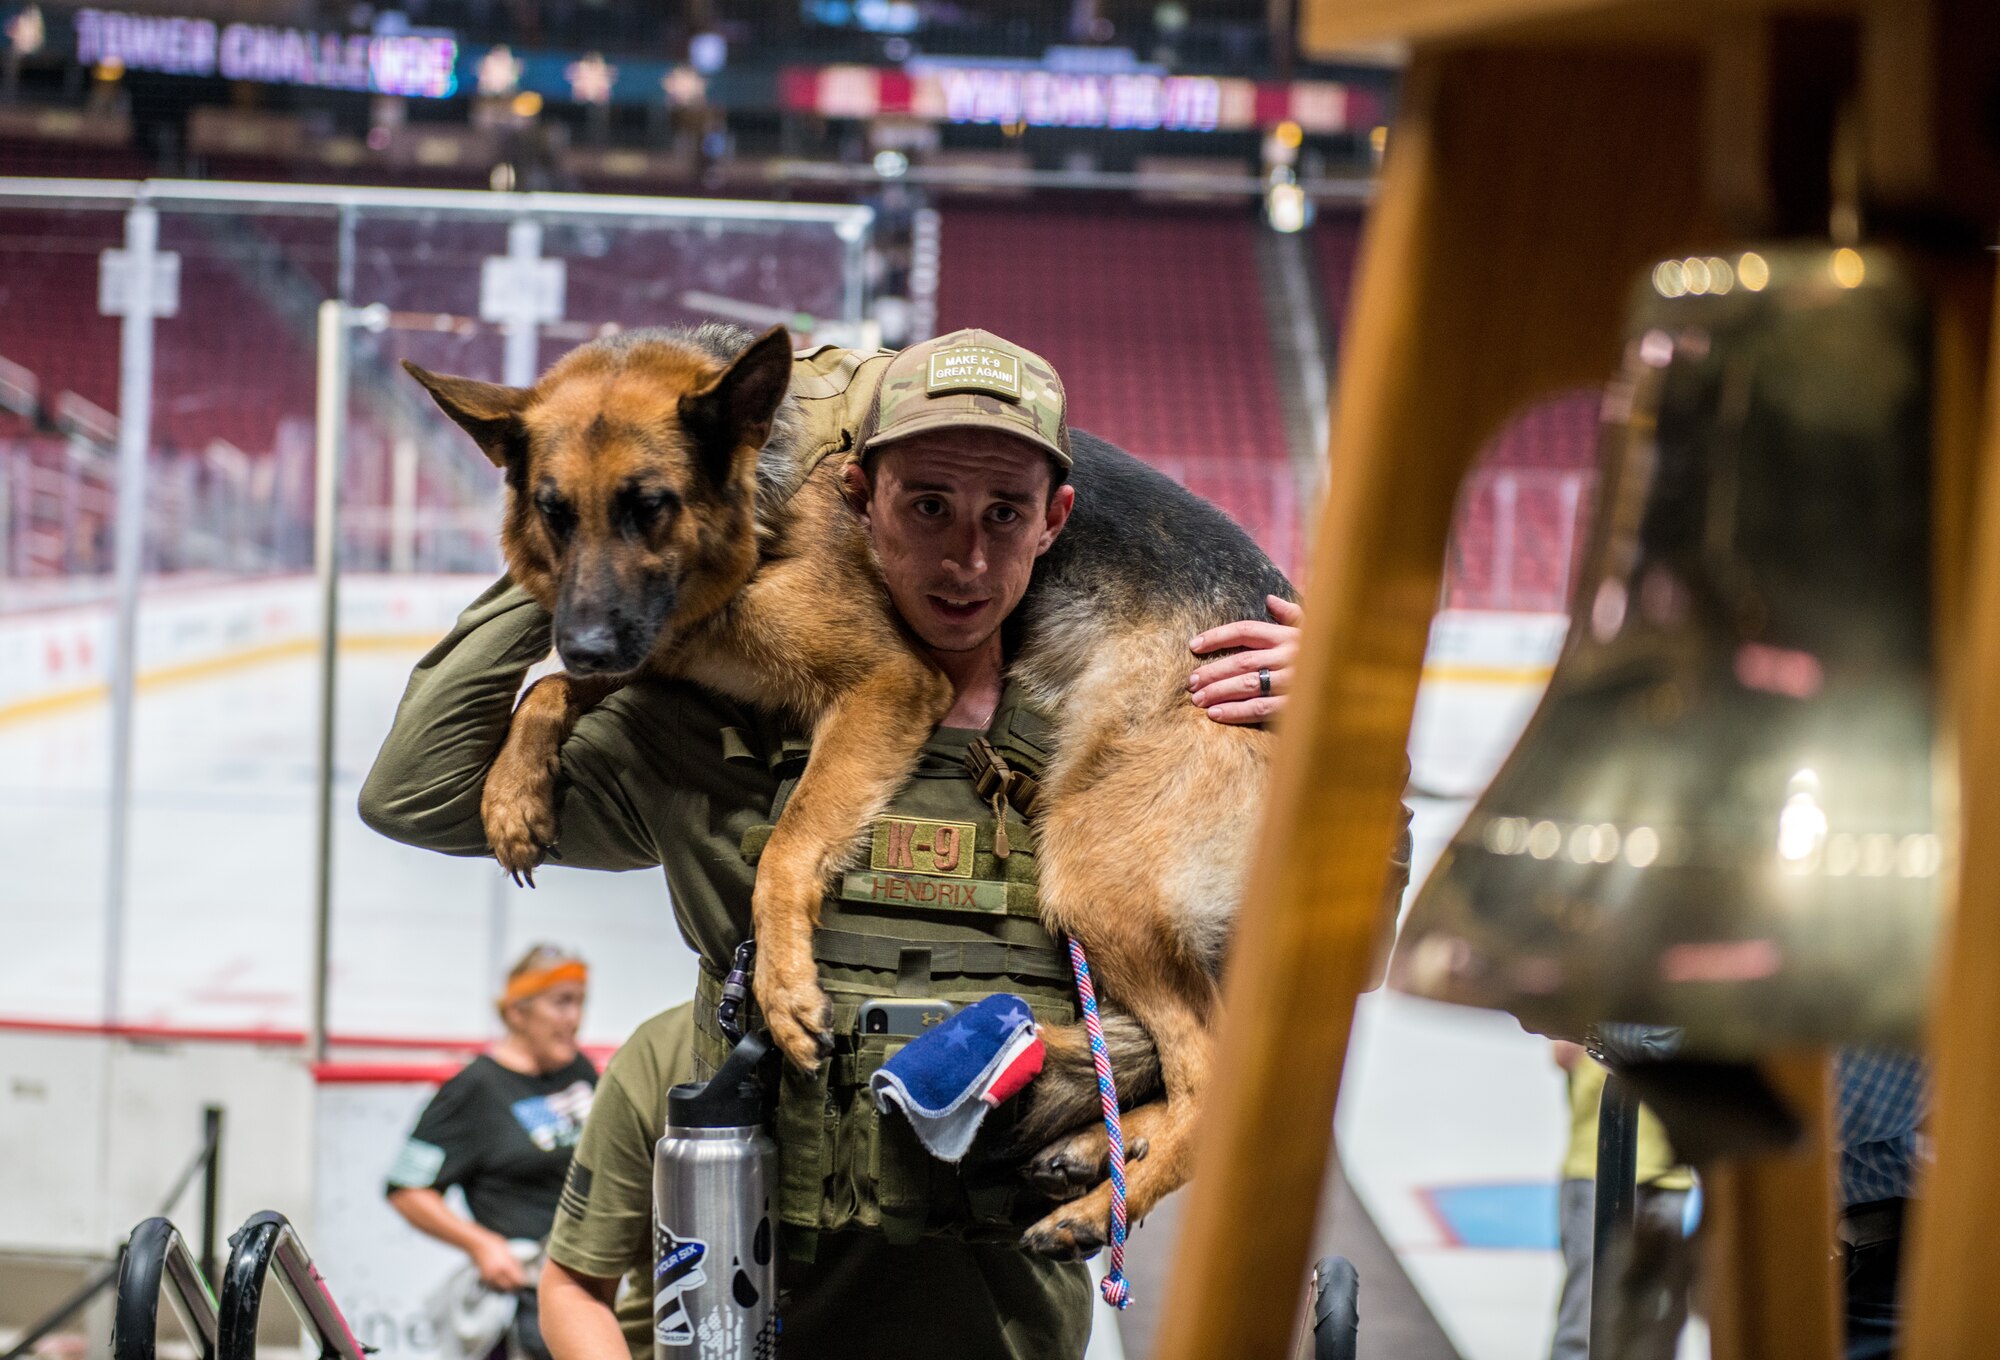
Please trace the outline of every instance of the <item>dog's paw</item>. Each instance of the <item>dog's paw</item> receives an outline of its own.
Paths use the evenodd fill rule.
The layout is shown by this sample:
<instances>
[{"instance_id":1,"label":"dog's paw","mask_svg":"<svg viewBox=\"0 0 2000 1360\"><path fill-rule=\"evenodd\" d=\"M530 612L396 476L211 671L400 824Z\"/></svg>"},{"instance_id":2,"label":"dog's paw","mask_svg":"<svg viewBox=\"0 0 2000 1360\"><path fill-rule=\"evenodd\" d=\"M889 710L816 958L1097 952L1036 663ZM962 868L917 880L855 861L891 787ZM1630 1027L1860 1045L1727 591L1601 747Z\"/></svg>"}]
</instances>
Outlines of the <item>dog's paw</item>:
<instances>
[{"instance_id":1,"label":"dog's paw","mask_svg":"<svg viewBox=\"0 0 2000 1360\"><path fill-rule=\"evenodd\" d=\"M482 821L493 856L518 884L534 887L533 871L553 853L557 835L557 824L552 797L527 792L501 797L489 782L487 795L482 801Z\"/></svg>"},{"instance_id":2,"label":"dog's paw","mask_svg":"<svg viewBox=\"0 0 2000 1360\"><path fill-rule=\"evenodd\" d=\"M1046 1258L1062 1261L1078 1261L1086 1259L1101 1249L1109 1239L1108 1205L1100 1211L1093 1208L1100 1196L1091 1196L1088 1200L1058 1209L1028 1229L1021 1241L1027 1250Z\"/></svg>"},{"instance_id":3,"label":"dog's paw","mask_svg":"<svg viewBox=\"0 0 2000 1360\"><path fill-rule=\"evenodd\" d=\"M1023 1176L1037 1192L1052 1200L1067 1202L1084 1195L1109 1176L1108 1145L1103 1129L1098 1127L1066 1136L1046 1146L1023 1166ZM1126 1151L1126 1163L1130 1165L1143 1160L1148 1150L1147 1140L1141 1138L1133 1141Z\"/></svg>"},{"instance_id":4,"label":"dog's paw","mask_svg":"<svg viewBox=\"0 0 2000 1360\"><path fill-rule=\"evenodd\" d=\"M795 1067L812 1073L834 1051L833 1006L815 980L789 985L767 979L766 970L760 965L756 986L759 1008L776 1046Z\"/></svg>"},{"instance_id":5,"label":"dog's paw","mask_svg":"<svg viewBox=\"0 0 2000 1360\"><path fill-rule=\"evenodd\" d=\"M1101 1135L1093 1149L1086 1135L1072 1135L1045 1148L1025 1164L1022 1175L1038 1193L1052 1200L1065 1203L1087 1193L1105 1173Z\"/></svg>"}]
</instances>

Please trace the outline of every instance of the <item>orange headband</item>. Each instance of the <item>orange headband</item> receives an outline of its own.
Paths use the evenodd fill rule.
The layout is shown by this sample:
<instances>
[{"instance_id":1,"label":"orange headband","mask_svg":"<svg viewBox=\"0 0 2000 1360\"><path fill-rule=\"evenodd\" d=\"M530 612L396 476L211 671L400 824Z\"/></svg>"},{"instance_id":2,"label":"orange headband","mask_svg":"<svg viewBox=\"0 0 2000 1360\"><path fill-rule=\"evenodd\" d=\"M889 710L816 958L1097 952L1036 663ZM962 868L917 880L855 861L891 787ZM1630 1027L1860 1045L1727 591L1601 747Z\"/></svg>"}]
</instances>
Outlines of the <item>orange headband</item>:
<instances>
[{"instance_id":1,"label":"orange headband","mask_svg":"<svg viewBox=\"0 0 2000 1360\"><path fill-rule=\"evenodd\" d=\"M503 1008L537 995L561 983L572 982L587 984L588 970L582 961L568 960L542 970L523 973L509 980L499 1001Z\"/></svg>"}]
</instances>

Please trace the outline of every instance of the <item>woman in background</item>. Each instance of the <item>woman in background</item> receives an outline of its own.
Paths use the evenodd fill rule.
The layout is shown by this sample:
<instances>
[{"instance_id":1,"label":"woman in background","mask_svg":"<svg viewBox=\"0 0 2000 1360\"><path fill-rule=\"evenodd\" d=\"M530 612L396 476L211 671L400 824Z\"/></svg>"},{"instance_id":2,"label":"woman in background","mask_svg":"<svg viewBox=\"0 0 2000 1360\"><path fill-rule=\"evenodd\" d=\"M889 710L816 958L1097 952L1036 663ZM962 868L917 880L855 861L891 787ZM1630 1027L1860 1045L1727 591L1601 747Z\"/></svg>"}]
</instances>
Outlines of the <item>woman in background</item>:
<instances>
[{"instance_id":1,"label":"woman in background","mask_svg":"<svg viewBox=\"0 0 2000 1360\"><path fill-rule=\"evenodd\" d=\"M546 1360L530 1269L551 1229L568 1167L592 1101L598 1073L576 1044L587 990L587 969L581 960L545 943L534 947L512 968L496 1007L506 1032L495 1044L443 1084L423 1112L388 1177L387 1200L416 1229L465 1253L482 1286L517 1301L508 1336L520 1355ZM443 1191L459 1185L472 1217L461 1217L445 1202Z\"/></svg>"}]
</instances>

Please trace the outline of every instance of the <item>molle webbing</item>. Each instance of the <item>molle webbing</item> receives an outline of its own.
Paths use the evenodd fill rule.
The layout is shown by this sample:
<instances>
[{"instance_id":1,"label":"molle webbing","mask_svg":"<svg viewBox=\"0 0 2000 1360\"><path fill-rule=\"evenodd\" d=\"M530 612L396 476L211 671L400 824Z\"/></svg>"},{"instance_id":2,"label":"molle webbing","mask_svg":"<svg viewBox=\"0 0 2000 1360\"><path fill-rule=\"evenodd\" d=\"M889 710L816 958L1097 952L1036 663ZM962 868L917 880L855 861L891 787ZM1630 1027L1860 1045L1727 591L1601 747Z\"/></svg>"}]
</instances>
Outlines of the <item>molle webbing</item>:
<instances>
[{"instance_id":1,"label":"molle webbing","mask_svg":"<svg viewBox=\"0 0 2000 1360\"><path fill-rule=\"evenodd\" d=\"M928 984L939 976L1010 977L1057 983L1065 980L1066 966L1054 948L994 941L934 941L919 943L821 926L814 934L813 948L816 959L829 964L883 971L897 975L899 994L928 995ZM914 990L910 979L921 976L924 990Z\"/></svg>"},{"instance_id":2,"label":"molle webbing","mask_svg":"<svg viewBox=\"0 0 2000 1360\"><path fill-rule=\"evenodd\" d=\"M721 980L703 966L697 972L694 1024L694 1053L697 1079L706 1080L713 1075L732 1047L717 1025L715 1011L721 996ZM862 994L836 983L829 988L837 1046L832 1066L836 1078L857 1079L851 1056L862 1010L868 1002L894 993L868 991ZM1023 998L1039 1023L1068 1026L1077 1020L1073 999L1032 992ZM749 1013L749 1028L758 1029L764 1024L752 1001ZM966 1000L989 994L989 989L972 992ZM952 989L946 989L942 999L953 1000ZM864 1083L872 1069L857 1078ZM842 1054L850 1055L843 1063Z\"/></svg>"},{"instance_id":3,"label":"molle webbing","mask_svg":"<svg viewBox=\"0 0 2000 1360\"><path fill-rule=\"evenodd\" d=\"M966 759L978 796L990 802L1003 836L1007 834L1005 811L1010 807L1023 819L1033 819L1041 798L1041 781L1053 753L1050 724L1011 687L1005 692L993 731L972 741L967 750ZM1007 841L1001 840L998 847L1007 849Z\"/></svg>"},{"instance_id":4,"label":"molle webbing","mask_svg":"<svg viewBox=\"0 0 2000 1360\"><path fill-rule=\"evenodd\" d=\"M1009 685L986 735L989 794L982 797L975 785L977 759L945 737L928 744L920 765L873 826L856 864L830 885L812 943L820 980L833 1008L834 1053L812 1074L784 1068L774 1114L779 1156L778 1213L788 1254L810 1260L820 1231L871 1230L902 1244L933 1234L1008 1242L1049 1206L1024 1191L1015 1159L1002 1154L1017 1114L1009 1104L994 1112L972 1153L956 1167L930 1157L901 1116L882 1116L874 1107L868 1081L908 1038L861 1032L861 1012L873 1000L900 998L968 1003L999 991L1019 995L1042 1024L1065 1025L1076 1021L1072 974L1065 955L1038 916L1033 832L1021 806L1048 765L1050 726ZM740 848L752 864L760 858L807 762L808 744L787 740L765 757L780 782L769 823L746 832ZM714 1015L722 981L704 964L696 998L697 1069L708 1076L728 1052ZM747 739L730 746L737 759L757 759Z\"/></svg>"},{"instance_id":5,"label":"molle webbing","mask_svg":"<svg viewBox=\"0 0 2000 1360\"><path fill-rule=\"evenodd\" d=\"M811 1074L782 1065L773 1119L780 1160L775 1199L786 1254L803 1262L814 1259L819 1232L877 1230L889 1241L909 1245L929 1234L1008 1243L1051 1206L1026 1192L1014 1157L987 1149L1005 1149L1017 1112L1009 1105L994 1112L968 1159L955 1166L936 1161L917 1142L905 1119L884 1116L874 1107L869 1080L909 1040L900 1036L860 1034L860 1013L872 995L858 995L837 984L829 986L836 1040L833 1054ZM713 1019L722 982L705 968L699 973L695 1010L695 1068L698 1079L710 1079L730 1048ZM1074 1008L1067 998L1027 993L1028 1006L1042 1024L1073 1024Z\"/></svg>"}]
</instances>

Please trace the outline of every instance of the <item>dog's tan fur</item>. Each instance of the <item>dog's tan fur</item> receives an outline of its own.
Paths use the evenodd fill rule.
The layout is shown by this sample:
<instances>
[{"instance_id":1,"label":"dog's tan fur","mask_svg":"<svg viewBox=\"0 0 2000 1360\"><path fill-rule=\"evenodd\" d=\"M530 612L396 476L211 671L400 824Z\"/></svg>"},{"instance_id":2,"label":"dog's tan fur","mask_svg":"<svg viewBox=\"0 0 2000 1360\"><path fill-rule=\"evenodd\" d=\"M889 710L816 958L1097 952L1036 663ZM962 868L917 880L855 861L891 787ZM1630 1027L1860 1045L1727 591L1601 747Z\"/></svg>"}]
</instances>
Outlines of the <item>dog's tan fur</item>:
<instances>
[{"instance_id":1,"label":"dog's tan fur","mask_svg":"<svg viewBox=\"0 0 2000 1360\"><path fill-rule=\"evenodd\" d=\"M816 979L811 940L825 887L914 766L921 745L952 704L951 684L919 653L891 607L862 524L841 491L839 459L823 461L788 498L759 486L759 453L772 438L791 355L782 330L763 336L732 361L672 335L584 347L556 363L534 388L516 390L410 370L509 474L503 549L514 578L559 616L588 589L626 598L669 580L675 601L640 669L683 675L739 699L796 713L813 728L812 756L760 861L753 903L757 1001L777 1043L794 1063L811 1067L830 1049L830 1009ZM1135 1220L1188 1177L1218 1002L1217 971L1242 877L1269 749L1264 731L1213 724L1186 697L1187 637L1218 622L1178 593L1129 579L1098 592L1093 607L1046 611L1012 672L1060 722L1058 754L1046 777L1037 828L1042 910L1050 929L1084 941L1103 996L1127 1009L1150 1033L1159 1053L1166 1099L1132 1112L1129 1208ZM577 713L620 681L553 675L527 693L487 781L482 809L495 856L510 870L528 874L556 840L552 790L560 745ZM1101 1185L1030 1229L1028 1245L1057 1256L1091 1249L1108 1239L1109 1188ZM1103 1168L1102 1133L1062 1140L1034 1162L1037 1180L1092 1184ZM1057 1069L1074 1074L1068 1098L1043 1102L1039 1127L1078 1109L1089 1067L1079 1032L1052 1036ZM634 490L666 492L677 506L634 529ZM566 537L536 507L551 494L573 508Z\"/></svg>"}]
</instances>

